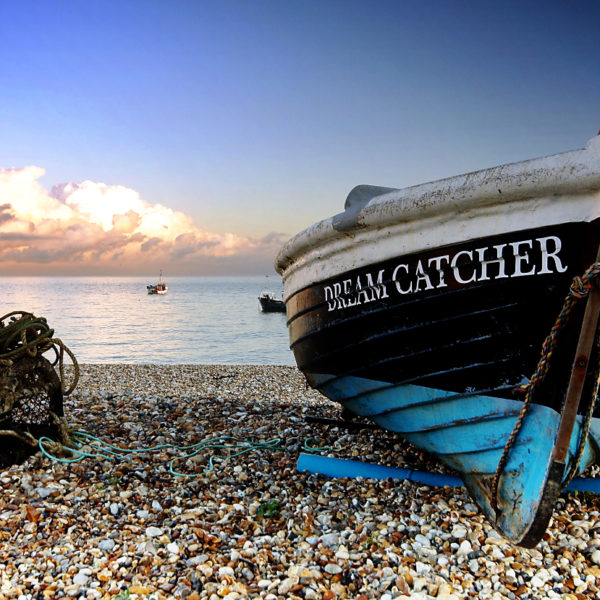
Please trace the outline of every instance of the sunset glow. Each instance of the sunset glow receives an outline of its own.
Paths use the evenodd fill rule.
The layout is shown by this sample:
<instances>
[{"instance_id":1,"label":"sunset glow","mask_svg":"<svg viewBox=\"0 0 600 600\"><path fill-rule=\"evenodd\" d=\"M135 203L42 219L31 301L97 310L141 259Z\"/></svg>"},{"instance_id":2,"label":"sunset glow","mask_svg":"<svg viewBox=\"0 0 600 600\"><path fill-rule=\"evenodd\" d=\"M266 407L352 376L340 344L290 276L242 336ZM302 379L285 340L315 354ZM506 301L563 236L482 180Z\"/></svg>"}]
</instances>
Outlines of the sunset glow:
<instances>
[{"instance_id":1,"label":"sunset glow","mask_svg":"<svg viewBox=\"0 0 600 600\"><path fill-rule=\"evenodd\" d=\"M600 59L597 31L600 3L463 2L367 2L363 1L253 2L51 2L0 2L0 33L5 52L0 79L0 274L153 275L162 268L167 275L275 275L273 261L283 243L299 232L342 211L349 191L362 184L400 189L490 167L581 148L599 130L600 89L595 77Z\"/></svg>"},{"instance_id":2,"label":"sunset glow","mask_svg":"<svg viewBox=\"0 0 600 600\"><path fill-rule=\"evenodd\" d=\"M281 242L277 235L255 240L230 233L220 234L207 231L196 226L192 218L161 204L147 203L133 188L90 181L55 184L49 192L37 180L46 173L42 167L28 166L22 168L0 169L0 257L4 270L12 274L52 273L61 274L110 274L155 272L161 266L173 274L194 274L211 273L217 265L220 272L227 272L229 262L238 265L240 260L251 259L253 268L260 273L271 269L272 258Z\"/></svg>"}]
</instances>

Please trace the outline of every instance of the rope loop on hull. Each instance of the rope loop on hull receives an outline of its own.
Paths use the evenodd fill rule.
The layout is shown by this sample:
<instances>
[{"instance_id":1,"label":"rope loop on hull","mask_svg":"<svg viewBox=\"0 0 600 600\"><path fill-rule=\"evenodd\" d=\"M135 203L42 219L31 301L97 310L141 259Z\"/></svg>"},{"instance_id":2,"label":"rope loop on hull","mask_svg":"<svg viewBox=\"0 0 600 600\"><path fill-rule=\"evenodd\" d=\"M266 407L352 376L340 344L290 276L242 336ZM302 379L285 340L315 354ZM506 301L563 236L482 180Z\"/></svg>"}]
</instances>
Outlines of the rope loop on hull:
<instances>
[{"instance_id":1,"label":"rope loop on hull","mask_svg":"<svg viewBox=\"0 0 600 600\"><path fill-rule=\"evenodd\" d=\"M535 370L528 383L519 388L525 395L522 408L512 431L506 443L495 473L492 485L491 505L494 510L498 510L498 497L499 481L508 460L510 451L515 442L531 404L535 391L547 376L553 354L556 349L558 336L565 327L574 308L581 300L588 297L593 286L598 285L600 277L600 261L591 265L581 277L575 276L572 282L562 307L549 334L543 342L541 355ZM567 476L563 481L563 489L567 486L576 473L587 442L592 415L600 389L600 369L597 371L592 400L589 404L578 445L577 453ZM600 337L597 330L596 335L596 347L600 349Z\"/></svg>"}]
</instances>

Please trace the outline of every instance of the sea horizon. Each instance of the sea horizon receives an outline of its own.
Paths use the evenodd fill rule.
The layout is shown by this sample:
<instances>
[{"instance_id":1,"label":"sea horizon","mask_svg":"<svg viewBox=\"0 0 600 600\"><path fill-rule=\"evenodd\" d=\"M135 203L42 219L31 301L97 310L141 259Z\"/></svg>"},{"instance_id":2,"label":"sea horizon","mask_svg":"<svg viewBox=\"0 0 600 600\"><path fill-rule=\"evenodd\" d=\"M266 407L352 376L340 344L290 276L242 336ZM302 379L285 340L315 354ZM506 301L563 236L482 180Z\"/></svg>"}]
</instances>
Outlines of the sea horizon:
<instances>
[{"instance_id":1,"label":"sea horizon","mask_svg":"<svg viewBox=\"0 0 600 600\"><path fill-rule=\"evenodd\" d=\"M165 278L169 289L166 295L147 294L146 285L157 283L158 277L115 275L108 276L80 275L59 276L26 275L4 277L0 317L14 311L32 312L36 317L45 317L57 336L73 351L79 363L194 364L242 364L293 365L284 313L261 313L257 297L265 286L280 294L282 284L275 278L251 275L184 275Z\"/></svg>"}]
</instances>

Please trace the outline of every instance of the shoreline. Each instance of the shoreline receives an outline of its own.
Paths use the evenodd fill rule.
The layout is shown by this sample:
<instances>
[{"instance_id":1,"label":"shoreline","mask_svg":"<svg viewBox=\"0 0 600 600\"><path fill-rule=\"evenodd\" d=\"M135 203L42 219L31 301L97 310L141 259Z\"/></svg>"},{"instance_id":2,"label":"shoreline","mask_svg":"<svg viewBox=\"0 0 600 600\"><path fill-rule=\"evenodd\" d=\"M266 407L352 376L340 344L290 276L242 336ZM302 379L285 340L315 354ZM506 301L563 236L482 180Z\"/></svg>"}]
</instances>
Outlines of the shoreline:
<instances>
[{"instance_id":1,"label":"shoreline","mask_svg":"<svg viewBox=\"0 0 600 600\"><path fill-rule=\"evenodd\" d=\"M409 481L343 480L297 472L296 461L307 438L311 446L330 447L326 454L392 466L444 471L393 433L381 430L352 431L305 422L304 415L339 418L339 406L308 388L296 367L248 365L81 364L81 381L63 404L68 426L86 431L113 444L133 450L161 444L189 446L224 434L255 443L278 439L277 448L256 450L224 460L224 452L235 453L237 449L215 449L214 470L208 472L209 450L176 462L175 470L195 477L179 477L169 472L169 463L179 455L173 447L150 453L132 453L119 461L92 457L72 464L56 463L39 453L21 465L0 470L0 598L172 598L241 600L245 598L305 598L309 600L433 598L455 600L471 597L499 600L562 598L577 600L600 593L600 500L586 493L561 497L544 540L533 551L515 547L501 538L481 516L463 488L435 488Z\"/></svg>"}]
</instances>

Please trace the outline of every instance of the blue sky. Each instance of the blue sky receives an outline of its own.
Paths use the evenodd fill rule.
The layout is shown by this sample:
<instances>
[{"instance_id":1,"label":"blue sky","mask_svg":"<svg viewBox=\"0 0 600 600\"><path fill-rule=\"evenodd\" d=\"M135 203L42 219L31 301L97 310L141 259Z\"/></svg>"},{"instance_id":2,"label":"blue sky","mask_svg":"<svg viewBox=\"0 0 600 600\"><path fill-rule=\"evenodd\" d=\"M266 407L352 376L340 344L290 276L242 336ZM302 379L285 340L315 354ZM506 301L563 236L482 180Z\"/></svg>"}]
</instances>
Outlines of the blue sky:
<instances>
[{"instance_id":1,"label":"blue sky","mask_svg":"<svg viewBox=\"0 0 600 600\"><path fill-rule=\"evenodd\" d=\"M58 183L91 181L134 189L149 204L158 203L190 216L199 229L260 239L273 231L289 235L342 209L345 196L357 183L402 187L487 167L582 147L600 128L600 3L593 1L500 2L434 1L197 1L4 1L0 3L0 168L39 166L46 171L37 181L48 190Z\"/></svg>"}]
</instances>

